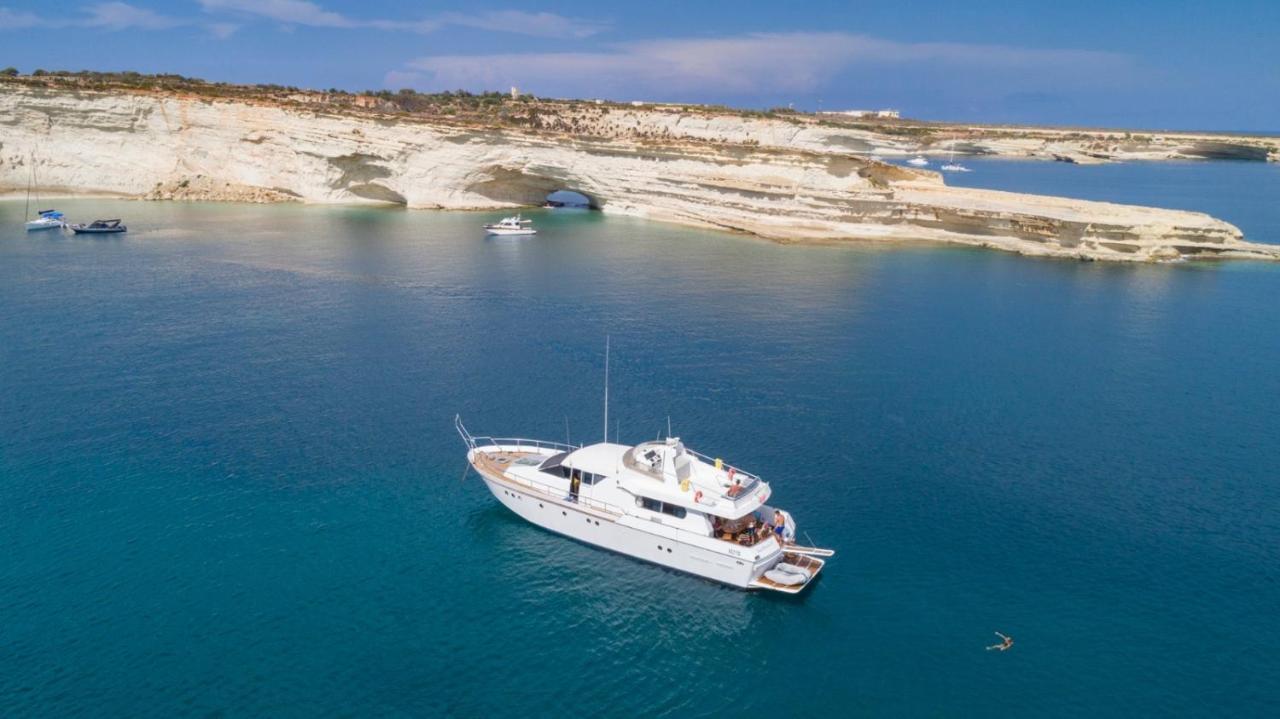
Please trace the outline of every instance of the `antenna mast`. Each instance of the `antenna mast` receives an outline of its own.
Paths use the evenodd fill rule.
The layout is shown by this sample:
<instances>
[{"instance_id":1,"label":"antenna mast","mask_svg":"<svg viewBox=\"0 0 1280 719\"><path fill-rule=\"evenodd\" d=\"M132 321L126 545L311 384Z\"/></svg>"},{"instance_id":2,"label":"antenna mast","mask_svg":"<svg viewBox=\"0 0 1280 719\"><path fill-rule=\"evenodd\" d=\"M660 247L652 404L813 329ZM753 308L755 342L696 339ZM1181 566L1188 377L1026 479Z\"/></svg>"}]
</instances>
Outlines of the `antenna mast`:
<instances>
[{"instance_id":1,"label":"antenna mast","mask_svg":"<svg viewBox=\"0 0 1280 719\"><path fill-rule=\"evenodd\" d=\"M31 158L32 166L29 175L29 180L27 192L26 203L24 210L24 223L29 217L29 211L32 187L34 183L34 175L35 171L34 162L35 162L34 149L31 154Z\"/></svg>"},{"instance_id":2,"label":"antenna mast","mask_svg":"<svg viewBox=\"0 0 1280 719\"><path fill-rule=\"evenodd\" d=\"M604 431L604 440L607 444L608 438L608 396L609 374L609 336L607 333L606 338L606 355L604 392L604 419L603 423Z\"/></svg>"}]
</instances>

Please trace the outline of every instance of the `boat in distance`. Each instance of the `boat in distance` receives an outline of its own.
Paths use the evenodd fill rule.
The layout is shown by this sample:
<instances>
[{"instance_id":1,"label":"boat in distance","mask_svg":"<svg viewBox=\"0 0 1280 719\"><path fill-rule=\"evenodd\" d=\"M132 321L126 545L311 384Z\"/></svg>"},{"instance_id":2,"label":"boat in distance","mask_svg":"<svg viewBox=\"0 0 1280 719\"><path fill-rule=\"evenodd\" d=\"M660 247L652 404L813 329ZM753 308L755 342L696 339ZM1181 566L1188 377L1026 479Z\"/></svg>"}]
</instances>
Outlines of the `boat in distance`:
<instances>
[{"instance_id":1,"label":"boat in distance","mask_svg":"<svg viewBox=\"0 0 1280 719\"><path fill-rule=\"evenodd\" d=\"M533 235L537 232L532 226L532 220L523 219L519 214L512 217L507 217L496 223L487 224L482 226L488 235Z\"/></svg>"},{"instance_id":2,"label":"boat in distance","mask_svg":"<svg viewBox=\"0 0 1280 719\"><path fill-rule=\"evenodd\" d=\"M127 227L121 223L121 219L111 219L109 220L96 220L88 224L74 224L68 225L73 232L77 234L110 234L123 233L127 231Z\"/></svg>"},{"instance_id":3,"label":"boat in distance","mask_svg":"<svg viewBox=\"0 0 1280 719\"><path fill-rule=\"evenodd\" d=\"M467 459L496 499L513 512L535 525L589 544L742 589L799 594L815 580L834 551L796 544L796 523L788 513L767 504L773 489L760 477L689 450L676 436L630 445L605 441L580 447L551 441L473 436L456 416L455 427L467 447Z\"/></svg>"},{"instance_id":4,"label":"boat in distance","mask_svg":"<svg viewBox=\"0 0 1280 719\"><path fill-rule=\"evenodd\" d=\"M27 232L60 228L66 226L65 219L62 213L54 209L38 210L34 219L26 220L30 215L31 199L34 192L36 199L36 207L40 204L36 174L36 157L33 150L31 156L29 182L27 190L26 203L24 210L24 227Z\"/></svg>"},{"instance_id":5,"label":"boat in distance","mask_svg":"<svg viewBox=\"0 0 1280 719\"><path fill-rule=\"evenodd\" d=\"M49 229L63 228L66 224L63 214L56 210L50 209L48 210L39 210L36 218L25 223L25 227L26 231L35 231Z\"/></svg>"},{"instance_id":6,"label":"boat in distance","mask_svg":"<svg viewBox=\"0 0 1280 719\"><path fill-rule=\"evenodd\" d=\"M917 156L907 161L907 164L914 166L921 167L927 166L930 162L922 156Z\"/></svg>"}]
</instances>

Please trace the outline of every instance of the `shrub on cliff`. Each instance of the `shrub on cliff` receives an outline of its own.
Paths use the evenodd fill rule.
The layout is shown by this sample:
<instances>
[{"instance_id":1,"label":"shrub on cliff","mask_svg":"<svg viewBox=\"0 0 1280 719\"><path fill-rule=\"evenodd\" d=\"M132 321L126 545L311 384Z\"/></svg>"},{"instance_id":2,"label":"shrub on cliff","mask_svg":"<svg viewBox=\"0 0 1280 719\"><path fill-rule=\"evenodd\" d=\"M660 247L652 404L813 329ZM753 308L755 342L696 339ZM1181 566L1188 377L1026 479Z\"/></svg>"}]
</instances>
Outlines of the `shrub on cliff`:
<instances>
[{"instance_id":1,"label":"shrub on cliff","mask_svg":"<svg viewBox=\"0 0 1280 719\"><path fill-rule=\"evenodd\" d=\"M7 67L0 71L0 76L4 76L9 77L17 76L19 72L16 68L11 66L12 67Z\"/></svg>"}]
</instances>

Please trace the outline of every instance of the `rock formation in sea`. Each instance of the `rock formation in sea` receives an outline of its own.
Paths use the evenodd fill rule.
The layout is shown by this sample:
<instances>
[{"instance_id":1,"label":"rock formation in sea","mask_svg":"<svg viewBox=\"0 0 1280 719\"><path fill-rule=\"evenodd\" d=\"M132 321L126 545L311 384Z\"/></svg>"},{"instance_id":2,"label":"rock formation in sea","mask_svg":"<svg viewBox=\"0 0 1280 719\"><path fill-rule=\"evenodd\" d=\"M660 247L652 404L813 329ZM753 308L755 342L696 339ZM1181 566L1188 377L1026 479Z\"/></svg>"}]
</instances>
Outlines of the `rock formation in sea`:
<instances>
[{"instance_id":1,"label":"rock formation in sea","mask_svg":"<svg viewBox=\"0 0 1280 719\"><path fill-rule=\"evenodd\" d=\"M377 102L337 105L304 93L287 100L120 88L101 89L8 82L0 85L0 190L25 188L34 152L44 193L103 193L141 198L324 203L379 202L415 208L488 209L540 204L549 192L565 188L581 192L603 211L703 227L744 232L784 242L931 241L990 247L1031 255L1137 261L1209 256L1280 259L1280 247L1246 242L1236 227L1201 213L951 187L935 172L901 167L870 158L873 153L905 153L919 148L919 139L828 122L682 107L594 106L590 103L537 103L505 110L488 123L471 118L425 117L380 110ZM1081 154L1079 147L1013 137L966 141L1007 155L1025 152L1030 143L1065 160Z\"/></svg>"}]
</instances>

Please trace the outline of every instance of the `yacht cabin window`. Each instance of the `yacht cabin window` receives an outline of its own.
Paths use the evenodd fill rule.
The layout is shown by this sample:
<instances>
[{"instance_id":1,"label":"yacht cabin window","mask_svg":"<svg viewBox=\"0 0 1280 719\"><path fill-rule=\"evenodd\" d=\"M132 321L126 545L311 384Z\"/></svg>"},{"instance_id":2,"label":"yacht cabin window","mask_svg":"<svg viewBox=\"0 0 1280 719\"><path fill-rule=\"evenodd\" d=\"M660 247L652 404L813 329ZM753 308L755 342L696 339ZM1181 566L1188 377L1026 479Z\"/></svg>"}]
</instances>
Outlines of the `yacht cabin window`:
<instances>
[{"instance_id":1,"label":"yacht cabin window","mask_svg":"<svg viewBox=\"0 0 1280 719\"><path fill-rule=\"evenodd\" d=\"M637 506L655 512L664 513L682 520L686 515L686 509L680 506L668 504L646 497L641 496L636 498Z\"/></svg>"},{"instance_id":2,"label":"yacht cabin window","mask_svg":"<svg viewBox=\"0 0 1280 719\"><path fill-rule=\"evenodd\" d=\"M568 479L576 472L579 476L583 485L593 485L605 479L606 475L576 470L562 463L568 455L567 451L548 458L539 466L539 470L546 473Z\"/></svg>"}]
</instances>

